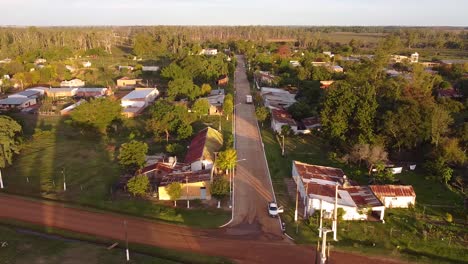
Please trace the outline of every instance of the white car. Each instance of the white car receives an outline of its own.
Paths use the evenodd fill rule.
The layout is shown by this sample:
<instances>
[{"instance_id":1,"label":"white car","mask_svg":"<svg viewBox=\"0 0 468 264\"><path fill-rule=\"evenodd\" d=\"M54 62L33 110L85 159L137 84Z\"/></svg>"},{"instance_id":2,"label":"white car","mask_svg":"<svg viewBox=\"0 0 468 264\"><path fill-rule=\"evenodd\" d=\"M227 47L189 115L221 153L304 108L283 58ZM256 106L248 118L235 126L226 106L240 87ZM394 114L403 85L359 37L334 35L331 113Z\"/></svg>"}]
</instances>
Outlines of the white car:
<instances>
[{"instance_id":1,"label":"white car","mask_svg":"<svg viewBox=\"0 0 468 264\"><path fill-rule=\"evenodd\" d=\"M279 213L283 213L283 211L284 211L282 207L278 207L276 203L274 202L269 202L268 205L268 212L271 217L277 217Z\"/></svg>"}]
</instances>

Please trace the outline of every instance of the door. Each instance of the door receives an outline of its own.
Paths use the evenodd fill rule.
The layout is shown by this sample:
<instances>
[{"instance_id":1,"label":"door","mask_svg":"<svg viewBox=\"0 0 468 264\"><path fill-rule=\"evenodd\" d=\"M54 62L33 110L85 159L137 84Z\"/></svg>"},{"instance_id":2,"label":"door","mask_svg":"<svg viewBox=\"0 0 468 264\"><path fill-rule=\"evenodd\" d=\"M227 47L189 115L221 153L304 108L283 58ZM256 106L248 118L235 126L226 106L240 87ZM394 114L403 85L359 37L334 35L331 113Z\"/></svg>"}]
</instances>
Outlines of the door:
<instances>
[{"instance_id":1,"label":"door","mask_svg":"<svg viewBox=\"0 0 468 264\"><path fill-rule=\"evenodd\" d=\"M205 200L206 198L206 187L200 187L200 198L201 200Z\"/></svg>"}]
</instances>

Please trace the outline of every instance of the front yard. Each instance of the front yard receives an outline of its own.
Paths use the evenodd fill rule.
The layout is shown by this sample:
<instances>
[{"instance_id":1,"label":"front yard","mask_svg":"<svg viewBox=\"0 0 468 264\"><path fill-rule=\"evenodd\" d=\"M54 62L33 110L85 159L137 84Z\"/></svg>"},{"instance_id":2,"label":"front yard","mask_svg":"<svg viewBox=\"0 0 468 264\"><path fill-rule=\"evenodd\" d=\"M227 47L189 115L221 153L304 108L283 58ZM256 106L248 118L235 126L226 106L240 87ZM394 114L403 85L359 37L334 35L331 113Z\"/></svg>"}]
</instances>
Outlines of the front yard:
<instances>
[{"instance_id":1,"label":"front yard","mask_svg":"<svg viewBox=\"0 0 468 264\"><path fill-rule=\"evenodd\" d=\"M205 228L216 227L225 223L230 217L230 213L223 210L207 208L199 209L183 209L183 203L179 203L179 207L175 208L169 205L121 195L115 195L114 185L120 176L121 170L115 158L118 154L118 146L128 139L127 134L119 135L111 139L93 135L82 134L60 117L52 116L18 115L23 126L25 138L21 152L15 159L12 166L3 171L5 186L4 192L49 199L63 201L68 203L100 209L109 210L181 224ZM150 143L151 154L161 152L166 144L160 143ZM131 120L126 125L130 127L142 125L136 120ZM66 182L66 191L64 191L64 178Z\"/></svg>"},{"instance_id":2,"label":"front yard","mask_svg":"<svg viewBox=\"0 0 468 264\"><path fill-rule=\"evenodd\" d=\"M385 255L392 257L431 263L441 263L468 262L466 251L468 235L464 226L463 196L453 192L441 183L431 180L426 180L422 169L414 172L405 172L396 176L405 184L410 184L414 187L417 197L416 207L411 209L387 209L385 215L385 224L378 222L338 222L338 242L330 242L338 249L357 251L367 254ZM367 184L368 178L366 169L346 165L336 160L327 145L320 137L312 135L285 137L285 157L281 157L281 148L275 135L268 129L262 129L262 136L273 183L279 204L285 206L286 210L282 217L287 224L287 233L293 237L297 243L310 243L315 244L318 239L318 226L316 218L304 219L299 219L298 224L294 223L295 198L288 195L285 180L291 178L292 161L296 160L312 164L337 167L342 168L348 177L362 184ZM448 212L452 213L456 223L447 223L443 217Z\"/></svg>"}]
</instances>

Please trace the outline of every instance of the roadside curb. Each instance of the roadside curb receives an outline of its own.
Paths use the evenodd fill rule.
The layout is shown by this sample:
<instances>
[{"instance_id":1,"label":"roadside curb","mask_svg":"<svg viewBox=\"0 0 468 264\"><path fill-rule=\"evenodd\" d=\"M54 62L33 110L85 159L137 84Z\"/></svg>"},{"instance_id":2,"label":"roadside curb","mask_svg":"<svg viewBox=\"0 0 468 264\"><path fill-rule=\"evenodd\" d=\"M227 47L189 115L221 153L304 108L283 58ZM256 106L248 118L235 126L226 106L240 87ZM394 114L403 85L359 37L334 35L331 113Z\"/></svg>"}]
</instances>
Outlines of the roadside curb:
<instances>
[{"instance_id":1,"label":"roadside curb","mask_svg":"<svg viewBox=\"0 0 468 264\"><path fill-rule=\"evenodd\" d=\"M286 233L283 234L288 238L293 241L295 241L294 238L293 238Z\"/></svg>"}]
</instances>

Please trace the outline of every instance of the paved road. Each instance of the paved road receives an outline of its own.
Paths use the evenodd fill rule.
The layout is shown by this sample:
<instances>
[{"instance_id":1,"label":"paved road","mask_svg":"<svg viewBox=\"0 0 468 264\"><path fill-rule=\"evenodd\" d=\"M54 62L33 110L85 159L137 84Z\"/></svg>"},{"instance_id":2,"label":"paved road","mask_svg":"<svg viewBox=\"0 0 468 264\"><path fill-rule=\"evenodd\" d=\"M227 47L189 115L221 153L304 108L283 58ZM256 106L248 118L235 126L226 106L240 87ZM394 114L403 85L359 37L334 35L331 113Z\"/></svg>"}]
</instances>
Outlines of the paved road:
<instances>
[{"instance_id":1,"label":"paved road","mask_svg":"<svg viewBox=\"0 0 468 264\"><path fill-rule=\"evenodd\" d=\"M257 122L255 116L255 110L253 104L245 104L246 95L250 93L249 83L245 72L243 56L237 56L238 64L235 74L236 102L235 120L236 132L235 134L238 159L243 160L238 163L236 174L234 180L234 217L232 222L229 226L229 231L233 234L257 234L257 239L276 240L283 240L279 220L269 217L267 213L267 202L274 200L274 196L270 179L267 173L266 161L263 152L260 134L257 127Z\"/></svg>"}]
</instances>

